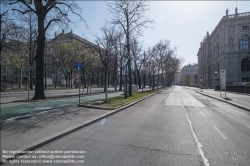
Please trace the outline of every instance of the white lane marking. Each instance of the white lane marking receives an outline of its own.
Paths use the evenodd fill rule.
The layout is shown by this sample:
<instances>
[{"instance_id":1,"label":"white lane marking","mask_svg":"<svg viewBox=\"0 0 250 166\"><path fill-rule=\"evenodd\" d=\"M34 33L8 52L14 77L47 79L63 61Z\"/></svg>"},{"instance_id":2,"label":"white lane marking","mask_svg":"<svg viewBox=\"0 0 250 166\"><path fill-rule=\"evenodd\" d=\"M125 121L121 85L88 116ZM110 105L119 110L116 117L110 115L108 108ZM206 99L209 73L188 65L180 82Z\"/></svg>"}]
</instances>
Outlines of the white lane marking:
<instances>
[{"instance_id":1,"label":"white lane marking","mask_svg":"<svg viewBox=\"0 0 250 166\"><path fill-rule=\"evenodd\" d=\"M205 117L206 117L205 114L200 111L201 114Z\"/></svg>"},{"instance_id":2,"label":"white lane marking","mask_svg":"<svg viewBox=\"0 0 250 166\"><path fill-rule=\"evenodd\" d=\"M217 128L214 124L213 126L218 133L225 139L229 139Z\"/></svg>"},{"instance_id":3,"label":"white lane marking","mask_svg":"<svg viewBox=\"0 0 250 166\"><path fill-rule=\"evenodd\" d=\"M208 159L205 157L204 152L202 149L203 145L200 143L194 131L194 129L192 125L192 123L184 106L183 104L183 106L184 110L188 121L189 125L190 128L196 143L198 147L199 152L203 160L203 162L205 166L209 166Z\"/></svg>"}]
</instances>

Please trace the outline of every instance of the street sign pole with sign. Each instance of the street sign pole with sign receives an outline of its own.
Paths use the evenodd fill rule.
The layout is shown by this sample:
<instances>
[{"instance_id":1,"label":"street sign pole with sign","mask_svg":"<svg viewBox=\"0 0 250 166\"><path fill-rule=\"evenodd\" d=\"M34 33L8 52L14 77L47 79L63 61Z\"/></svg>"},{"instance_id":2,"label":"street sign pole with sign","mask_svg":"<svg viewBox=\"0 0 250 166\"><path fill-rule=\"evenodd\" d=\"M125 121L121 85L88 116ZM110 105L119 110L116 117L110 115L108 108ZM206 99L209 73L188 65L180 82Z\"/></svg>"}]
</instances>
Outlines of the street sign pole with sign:
<instances>
[{"instance_id":1,"label":"street sign pole with sign","mask_svg":"<svg viewBox=\"0 0 250 166\"><path fill-rule=\"evenodd\" d=\"M220 69L220 97L221 95L221 91L223 90L224 91L224 95L226 98L226 70L222 69L221 71Z\"/></svg>"},{"instance_id":2,"label":"street sign pole with sign","mask_svg":"<svg viewBox=\"0 0 250 166\"><path fill-rule=\"evenodd\" d=\"M81 62L77 62L75 66L76 66L76 70L80 71L79 72L79 107L80 105L80 91L81 81L80 72L82 69L82 63Z\"/></svg>"}]
</instances>

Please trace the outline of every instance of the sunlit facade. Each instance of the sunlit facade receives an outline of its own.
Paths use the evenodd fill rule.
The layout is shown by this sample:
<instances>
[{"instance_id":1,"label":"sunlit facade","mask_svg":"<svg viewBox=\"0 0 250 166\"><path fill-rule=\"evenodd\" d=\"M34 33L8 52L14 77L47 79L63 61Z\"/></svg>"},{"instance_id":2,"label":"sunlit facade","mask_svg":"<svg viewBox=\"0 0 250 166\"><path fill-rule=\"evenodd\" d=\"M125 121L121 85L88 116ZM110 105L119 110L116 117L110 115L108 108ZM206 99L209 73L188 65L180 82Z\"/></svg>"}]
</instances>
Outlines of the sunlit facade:
<instances>
[{"instance_id":1,"label":"sunlit facade","mask_svg":"<svg viewBox=\"0 0 250 166\"><path fill-rule=\"evenodd\" d=\"M198 56L198 71L199 83L201 83L200 78L202 75L203 79L203 83L207 83L210 87L214 87L216 79L214 78L219 78L219 72L222 68L226 70L226 80L227 84L242 84L242 82L250 82L250 44L249 40L250 34L250 12L244 13L238 13L237 7L235 10L235 14L228 15L228 10L226 11L226 15L222 17L222 18L211 34L207 33L205 37L201 43L197 56ZM218 73L216 76L216 72Z\"/></svg>"}]
</instances>

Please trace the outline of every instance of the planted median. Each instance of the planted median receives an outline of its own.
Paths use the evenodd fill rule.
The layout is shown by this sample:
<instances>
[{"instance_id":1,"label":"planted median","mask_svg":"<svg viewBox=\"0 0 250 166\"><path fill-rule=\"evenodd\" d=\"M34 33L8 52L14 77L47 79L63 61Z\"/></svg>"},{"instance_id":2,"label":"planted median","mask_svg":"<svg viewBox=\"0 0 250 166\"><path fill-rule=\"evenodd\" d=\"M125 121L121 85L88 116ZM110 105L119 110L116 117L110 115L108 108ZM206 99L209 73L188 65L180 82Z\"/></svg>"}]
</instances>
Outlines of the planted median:
<instances>
[{"instance_id":1,"label":"planted median","mask_svg":"<svg viewBox=\"0 0 250 166\"><path fill-rule=\"evenodd\" d=\"M82 102L81 106L86 107L90 107L104 109L116 109L120 107L122 107L128 104L141 99L148 96L152 94L160 91L167 88L160 88L158 89L148 91L133 93L133 95L126 98L124 98L124 95L116 97L108 98L107 102L105 102L104 98L103 100L99 100L83 103Z\"/></svg>"}]
</instances>

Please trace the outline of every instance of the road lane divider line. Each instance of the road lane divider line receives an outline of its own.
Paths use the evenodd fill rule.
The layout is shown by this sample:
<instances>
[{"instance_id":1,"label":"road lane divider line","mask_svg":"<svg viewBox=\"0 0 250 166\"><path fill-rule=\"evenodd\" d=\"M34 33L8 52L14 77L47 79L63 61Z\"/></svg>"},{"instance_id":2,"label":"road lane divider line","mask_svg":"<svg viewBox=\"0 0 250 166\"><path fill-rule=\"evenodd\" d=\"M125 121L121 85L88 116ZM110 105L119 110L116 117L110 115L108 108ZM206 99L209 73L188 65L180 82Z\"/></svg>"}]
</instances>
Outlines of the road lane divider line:
<instances>
[{"instance_id":1,"label":"road lane divider line","mask_svg":"<svg viewBox=\"0 0 250 166\"><path fill-rule=\"evenodd\" d=\"M214 124L213 126L218 133L225 139L229 139L217 128Z\"/></svg>"},{"instance_id":2,"label":"road lane divider line","mask_svg":"<svg viewBox=\"0 0 250 166\"><path fill-rule=\"evenodd\" d=\"M193 136L198 147L198 150L201 157L205 166L209 166L209 164L208 160L205 156L204 151L202 149L203 145L202 145L197 137L197 135L195 133L194 129L192 125L192 123L189 117L186 109L183 102L182 98L181 97L182 103L184 105L182 105L186 115L187 121L188 119L189 126L191 130Z\"/></svg>"},{"instance_id":3,"label":"road lane divider line","mask_svg":"<svg viewBox=\"0 0 250 166\"><path fill-rule=\"evenodd\" d=\"M201 114L205 117L206 117L206 115L200 111Z\"/></svg>"}]
</instances>

